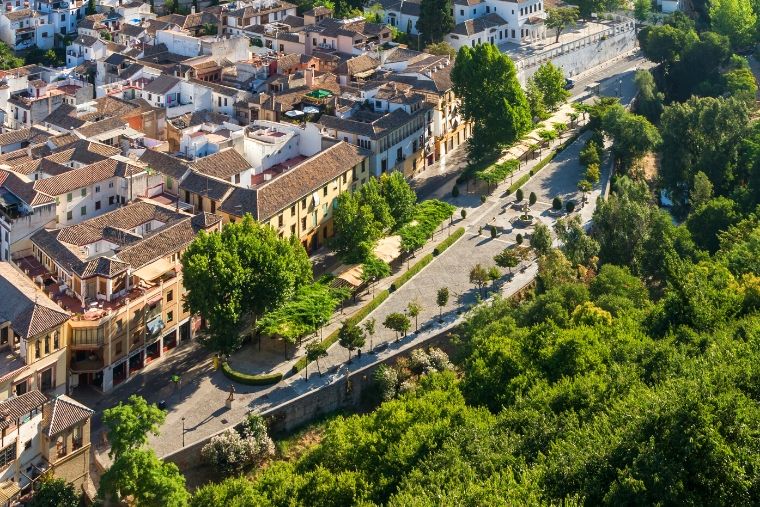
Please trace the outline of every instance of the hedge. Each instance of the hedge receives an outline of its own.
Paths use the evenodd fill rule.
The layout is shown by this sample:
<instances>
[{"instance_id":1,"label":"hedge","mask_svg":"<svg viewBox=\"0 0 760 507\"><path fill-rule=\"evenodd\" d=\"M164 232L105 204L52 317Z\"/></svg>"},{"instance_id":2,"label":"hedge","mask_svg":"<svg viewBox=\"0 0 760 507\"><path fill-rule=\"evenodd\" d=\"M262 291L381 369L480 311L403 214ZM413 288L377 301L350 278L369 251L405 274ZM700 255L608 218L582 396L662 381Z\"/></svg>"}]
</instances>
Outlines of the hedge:
<instances>
[{"instance_id":1,"label":"hedge","mask_svg":"<svg viewBox=\"0 0 760 507\"><path fill-rule=\"evenodd\" d=\"M259 375L251 375L236 371L225 361L222 365L222 373L228 378L239 383L249 385L270 385L278 383L283 377L283 373L278 373Z\"/></svg>"},{"instance_id":2,"label":"hedge","mask_svg":"<svg viewBox=\"0 0 760 507\"><path fill-rule=\"evenodd\" d=\"M433 254L427 254L418 261L409 269L404 273L397 278L391 285L389 289L390 292L393 292L397 290L410 279L421 270L434 259Z\"/></svg>"},{"instance_id":3,"label":"hedge","mask_svg":"<svg viewBox=\"0 0 760 507\"><path fill-rule=\"evenodd\" d=\"M448 237L441 242L434 248L433 252L433 256L438 256L450 246L465 233L464 227L459 227Z\"/></svg>"},{"instance_id":4,"label":"hedge","mask_svg":"<svg viewBox=\"0 0 760 507\"><path fill-rule=\"evenodd\" d=\"M364 319L384 301L389 297L389 290L383 290L375 295L371 301L370 301L360 309L352 316L346 319L347 323L359 324ZM325 348L329 348L333 344L338 341L338 338L340 327L323 339L322 343L325 344ZM305 368L307 364L307 359L305 355L299 359L293 366L293 372L296 373Z\"/></svg>"}]
</instances>

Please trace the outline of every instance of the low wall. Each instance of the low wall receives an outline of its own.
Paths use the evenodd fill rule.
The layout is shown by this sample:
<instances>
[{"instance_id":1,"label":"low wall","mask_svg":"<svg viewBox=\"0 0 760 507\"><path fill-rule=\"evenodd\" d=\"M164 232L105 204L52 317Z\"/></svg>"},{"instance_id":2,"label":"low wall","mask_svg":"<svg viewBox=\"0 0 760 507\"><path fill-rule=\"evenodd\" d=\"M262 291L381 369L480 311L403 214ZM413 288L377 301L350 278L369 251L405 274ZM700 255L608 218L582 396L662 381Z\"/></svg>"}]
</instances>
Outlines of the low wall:
<instances>
[{"instance_id":1,"label":"low wall","mask_svg":"<svg viewBox=\"0 0 760 507\"><path fill-rule=\"evenodd\" d=\"M518 78L522 85L526 85L527 81L540 66L548 61L561 68L567 77L571 78L589 69L602 64L623 54L634 50L637 44L634 21L623 21L607 29L569 43L562 44L533 55L517 59L515 63L518 71Z\"/></svg>"}]
</instances>

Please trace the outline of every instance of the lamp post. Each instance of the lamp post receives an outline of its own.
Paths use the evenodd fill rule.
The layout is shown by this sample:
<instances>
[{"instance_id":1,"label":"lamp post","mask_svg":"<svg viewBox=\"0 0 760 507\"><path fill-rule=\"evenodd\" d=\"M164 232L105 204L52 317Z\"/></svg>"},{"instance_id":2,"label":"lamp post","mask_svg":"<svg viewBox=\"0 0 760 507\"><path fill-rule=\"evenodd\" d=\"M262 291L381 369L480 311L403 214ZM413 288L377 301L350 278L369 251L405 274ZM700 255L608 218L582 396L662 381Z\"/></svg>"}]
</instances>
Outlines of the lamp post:
<instances>
[{"instance_id":1,"label":"lamp post","mask_svg":"<svg viewBox=\"0 0 760 507\"><path fill-rule=\"evenodd\" d=\"M184 415L181 419L182 423L182 446L184 449L185 445L185 418Z\"/></svg>"}]
</instances>

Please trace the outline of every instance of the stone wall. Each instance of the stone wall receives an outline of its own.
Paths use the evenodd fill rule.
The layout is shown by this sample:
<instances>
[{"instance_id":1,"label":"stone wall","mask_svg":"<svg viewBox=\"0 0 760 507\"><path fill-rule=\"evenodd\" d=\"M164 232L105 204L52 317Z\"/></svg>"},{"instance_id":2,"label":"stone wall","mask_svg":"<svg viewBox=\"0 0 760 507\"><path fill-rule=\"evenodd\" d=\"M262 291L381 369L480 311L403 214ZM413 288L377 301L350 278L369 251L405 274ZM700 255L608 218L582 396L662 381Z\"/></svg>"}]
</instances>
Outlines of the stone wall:
<instances>
[{"instance_id":1,"label":"stone wall","mask_svg":"<svg viewBox=\"0 0 760 507\"><path fill-rule=\"evenodd\" d=\"M570 78L624 54L634 50L636 46L636 35L634 22L623 18L620 22L603 31L546 50L529 56L516 59L515 63L518 71L518 79L524 87L527 81L543 63L550 61L564 71L566 77Z\"/></svg>"}]
</instances>

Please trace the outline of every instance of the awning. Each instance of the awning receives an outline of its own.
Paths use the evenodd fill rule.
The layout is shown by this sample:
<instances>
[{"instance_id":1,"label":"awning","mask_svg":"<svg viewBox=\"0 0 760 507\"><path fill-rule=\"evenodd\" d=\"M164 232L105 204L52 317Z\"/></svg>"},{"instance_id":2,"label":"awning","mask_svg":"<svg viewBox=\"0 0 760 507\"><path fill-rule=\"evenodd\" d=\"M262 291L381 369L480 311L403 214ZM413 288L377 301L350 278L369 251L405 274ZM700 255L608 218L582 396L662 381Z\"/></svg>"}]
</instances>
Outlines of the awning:
<instances>
[{"instance_id":1,"label":"awning","mask_svg":"<svg viewBox=\"0 0 760 507\"><path fill-rule=\"evenodd\" d=\"M318 192L314 192L312 196L314 201L314 206L318 206L320 203L320 197Z\"/></svg>"},{"instance_id":2,"label":"awning","mask_svg":"<svg viewBox=\"0 0 760 507\"><path fill-rule=\"evenodd\" d=\"M381 260L387 263L390 263L399 257L401 253L401 237L397 235L385 237L379 240L373 251L374 254Z\"/></svg>"},{"instance_id":3,"label":"awning","mask_svg":"<svg viewBox=\"0 0 760 507\"><path fill-rule=\"evenodd\" d=\"M157 260L134 271L132 274L137 277L147 281L151 281L156 279L165 273L173 269L173 264L167 259L162 258Z\"/></svg>"},{"instance_id":4,"label":"awning","mask_svg":"<svg viewBox=\"0 0 760 507\"><path fill-rule=\"evenodd\" d=\"M20 489L17 483L11 480L9 480L4 482L0 483L0 502L4 503L13 500L20 493Z\"/></svg>"},{"instance_id":5,"label":"awning","mask_svg":"<svg viewBox=\"0 0 760 507\"><path fill-rule=\"evenodd\" d=\"M336 277L331 284L332 287L344 287L349 286L352 288L356 288L362 285L362 278L363 269L362 265L355 264L353 265L342 265L335 269L332 273Z\"/></svg>"}]
</instances>

